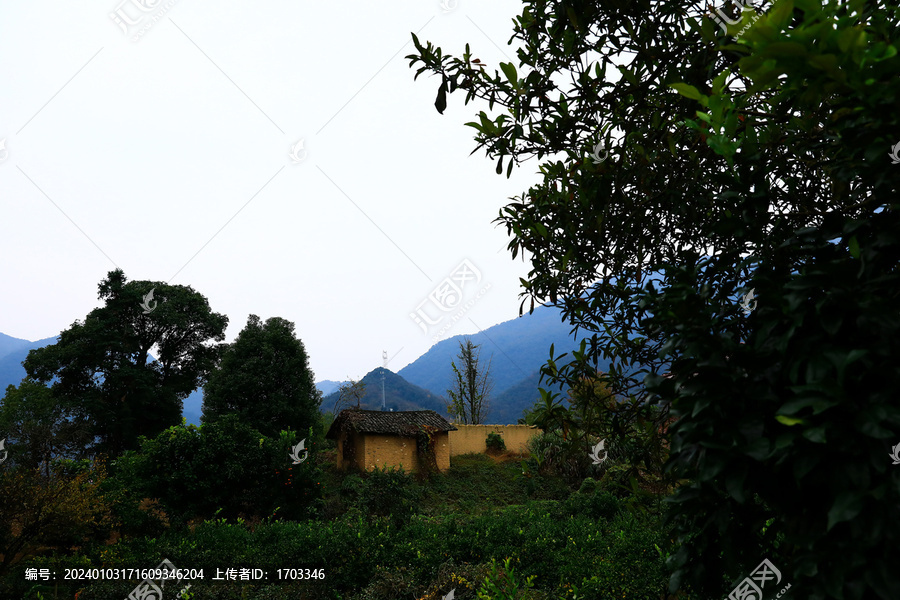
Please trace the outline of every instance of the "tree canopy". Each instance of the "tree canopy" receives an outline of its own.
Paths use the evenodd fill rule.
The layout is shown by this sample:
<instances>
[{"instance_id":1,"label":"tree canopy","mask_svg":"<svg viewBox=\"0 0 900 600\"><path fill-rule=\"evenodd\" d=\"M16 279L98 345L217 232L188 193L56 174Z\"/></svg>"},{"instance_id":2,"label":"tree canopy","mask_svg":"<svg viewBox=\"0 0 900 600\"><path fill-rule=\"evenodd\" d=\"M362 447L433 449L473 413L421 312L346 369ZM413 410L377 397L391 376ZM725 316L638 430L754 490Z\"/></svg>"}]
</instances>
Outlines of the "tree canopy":
<instances>
[{"instance_id":1,"label":"tree canopy","mask_svg":"<svg viewBox=\"0 0 900 600\"><path fill-rule=\"evenodd\" d=\"M314 377L303 342L296 337L294 323L278 317L269 318L264 324L257 315L250 315L246 325L232 344L225 345L220 362L211 374L204 390L203 423L213 422L227 414L237 414L242 421L268 436L278 436L281 430L305 431L310 427L319 427L318 409L321 403L321 394L315 385Z\"/></svg>"},{"instance_id":2,"label":"tree canopy","mask_svg":"<svg viewBox=\"0 0 900 600\"><path fill-rule=\"evenodd\" d=\"M478 146L510 176L513 165L536 156L543 180L502 209L497 220L511 233L510 252L531 261L521 307L549 302L563 307L564 318L591 336L577 351L549 359L544 375L571 385L594 375L601 357L612 361L606 378L613 392L639 400L623 405L621 418L634 420L648 402L660 406L660 424L673 416L670 470L692 482L676 494L670 511L682 549L672 560L671 591L687 583L704 595L722 595L766 556L779 563L799 596L813 598L897 597L900 587L886 544L900 535L886 515L900 501L900 480L886 478L887 439L900 437L900 414L888 400L897 382L878 373L889 369L873 322L892 334L898 319L896 219L900 172L888 155L900 138L897 112L900 68L894 37L900 23L900 8L883 1L778 0L769 6L732 13L725 33L698 1L526 0L511 39L520 43L516 65L502 62L492 76L468 46L458 58L412 36L417 50L409 63L441 77L435 107L442 113L455 90L490 103L471 123ZM755 288L759 308L745 317L734 298ZM666 273L657 285L646 282L653 269ZM855 284L861 297L846 296Z\"/></svg>"},{"instance_id":3,"label":"tree canopy","mask_svg":"<svg viewBox=\"0 0 900 600\"><path fill-rule=\"evenodd\" d=\"M228 318L212 311L206 298L190 287L150 281L129 281L118 268L99 284L99 297L105 305L92 311L83 322L77 321L61 334L57 343L31 351L23 364L30 378L40 382L51 383L52 393L97 442L88 447L87 452L103 452L115 457L126 449L137 449L139 435L152 436L181 421L182 401L203 382L215 363L218 347L209 341L223 341ZM155 347L156 355L152 362L148 362Z\"/></svg>"}]
</instances>

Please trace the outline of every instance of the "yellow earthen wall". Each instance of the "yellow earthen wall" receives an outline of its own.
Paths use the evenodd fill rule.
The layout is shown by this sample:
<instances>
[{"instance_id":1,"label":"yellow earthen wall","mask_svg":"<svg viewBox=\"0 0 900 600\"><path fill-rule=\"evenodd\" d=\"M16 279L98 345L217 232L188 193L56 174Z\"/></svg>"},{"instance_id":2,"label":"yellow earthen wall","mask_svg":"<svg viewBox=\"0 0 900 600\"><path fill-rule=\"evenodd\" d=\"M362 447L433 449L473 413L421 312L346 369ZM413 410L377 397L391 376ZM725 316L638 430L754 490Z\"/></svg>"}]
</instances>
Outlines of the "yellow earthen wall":
<instances>
[{"instance_id":1,"label":"yellow earthen wall","mask_svg":"<svg viewBox=\"0 0 900 600\"><path fill-rule=\"evenodd\" d=\"M475 452L480 453L486 452L486 438L489 433L497 433L501 435L508 451L523 453L527 452L526 444L531 437L540 434L540 430L532 426L524 425L466 425L454 423L458 430L449 432L450 452L451 456Z\"/></svg>"},{"instance_id":2,"label":"yellow earthen wall","mask_svg":"<svg viewBox=\"0 0 900 600\"><path fill-rule=\"evenodd\" d=\"M366 434L365 439L365 448L358 450L361 461L361 466L366 470L382 469L384 466L398 468L402 465L405 472L410 473L415 471L417 462L415 438L389 435Z\"/></svg>"},{"instance_id":3,"label":"yellow earthen wall","mask_svg":"<svg viewBox=\"0 0 900 600\"><path fill-rule=\"evenodd\" d=\"M358 466L366 470L372 470L376 468L398 468L402 465L406 473L418 472L418 459L416 451L416 439L412 437L389 435L378 435L372 434L362 435L354 434L354 441L356 445L356 457ZM436 460L439 470L444 471L448 470L450 466L450 443L446 433L438 433L436 437L435 449L436 453ZM339 442L337 466L341 469L345 464L345 460L342 455L343 442Z\"/></svg>"}]
</instances>

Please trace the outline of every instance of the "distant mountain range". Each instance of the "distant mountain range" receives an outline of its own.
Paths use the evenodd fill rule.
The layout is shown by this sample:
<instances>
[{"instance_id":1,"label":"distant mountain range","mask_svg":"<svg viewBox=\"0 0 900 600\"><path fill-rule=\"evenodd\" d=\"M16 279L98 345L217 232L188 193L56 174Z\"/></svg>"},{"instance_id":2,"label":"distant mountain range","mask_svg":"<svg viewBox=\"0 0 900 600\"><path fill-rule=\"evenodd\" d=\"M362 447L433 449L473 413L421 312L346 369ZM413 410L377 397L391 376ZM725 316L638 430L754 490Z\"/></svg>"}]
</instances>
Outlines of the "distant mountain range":
<instances>
[{"instance_id":1,"label":"distant mountain range","mask_svg":"<svg viewBox=\"0 0 900 600\"><path fill-rule=\"evenodd\" d=\"M533 313L495 325L481 332L469 336L480 348L480 361L484 367L490 362L491 379L494 383L489 402L488 422L495 424L515 424L523 416L523 411L531 408L540 397L538 389L539 371L549 357L550 344L554 344L556 353L570 352L581 340L570 334L571 326L561 320L560 309L539 306ZM451 362L458 362L459 344L468 336L460 335L438 342L422 356L399 371L396 376L412 385L395 398L386 383L386 406L398 410L411 410L428 408L446 416L447 392L451 385L452 371ZM380 367L366 375L363 380L367 385L366 409L379 410L381 406ZM332 411L338 387L344 383L326 380L316 384L326 397L322 405L322 411ZM374 384L377 388L377 397L369 396ZM550 389L546 381L542 387ZM559 387L552 391L562 392ZM410 408L397 408L406 405Z\"/></svg>"},{"instance_id":2,"label":"distant mountain range","mask_svg":"<svg viewBox=\"0 0 900 600\"><path fill-rule=\"evenodd\" d=\"M324 397L338 390L339 387L346 382L341 382L329 380L323 380L316 383L317 390L318 388L322 393Z\"/></svg>"},{"instance_id":3,"label":"distant mountain range","mask_svg":"<svg viewBox=\"0 0 900 600\"><path fill-rule=\"evenodd\" d=\"M48 338L32 342L27 340L15 338L0 333L0 398L4 395L8 384L17 386L26 375L26 371L21 364L26 358L30 350L53 344L57 341L57 337Z\"/></svg>"},{"instance_id":4,"label":"distant mountain range","mask_svg":"<svg viewBox=\"0 0 900 600\"><path fill-rule=\"evenodd\" d=\"M518 420L524 418L524 410L530 410L540 399L539 387L561 394L562 398L568 398L562 386L553 387L545 380L542 386L538 384L540 377L540 372L536 370L533 374L499 393L495 393L490 397L487 421L492 424L516 424Z\"/></svg>"},{"instance_id":5,"label":"distant mountain range","mask_svg":"<svg viewBox=\"0 0 900 600\"><path fill-rule=\"evenodd\" d=\"M405 379L438 395L446 395L452 376L451 362L456 361L460 343L466 336L480 346L480 359L485 365L491 360L491 373L494 383L493 393L497 395L530 377L544 365L549 357L550 345L555 344L555 353L569 352L576 347L582 336L576 339L571 333L571 326L561 321L561 310L553 307L537 307L534 312L493 326L481 332L467 336L461 335L441 341L433 346L421 357L398 372Z\"/></svg>"},{"instance_id":6,"label":"distant mountain range","mask_svg":"<svg viewBox=\"0 0 900 600\"><path fill-rule=\"evenodd\" d=\"M360 402L360 408L368 410L381 410L383 397L385 410L403 411L428 409L437 412L443 416L449 417L446 410L446 402L443 398L407 381L402 377L386 369L379 367L370 372L362 378L365 388L365 394ZM339 398L340 392L336 391L324 397L321 407L322 412L332 412ZM340 406L347 409L350 405L345 403Z\"/></svg>"},{"instance_id":7,"label":"distant mountain range","mask_svg":"<svg viewBox=\"0 0 900 600\"><path fill-rule=\"evenodd\" d=\"M494 384L489 405L488 422L498 424L515 424L525 409L530 409L539 398L538 386L539 370L549 356L550 345L554 344L557 353L569 352L577 346L577 339L570 334L571 326L561 321L559 308L537 307L534 312L496 325L469 337L480 346L480 356L483 366L489 361ZM465 336L460 335L437 343L422 356L396 373L378 367L362 378L367 387L363 408L377 410L381 408L381 374L384 370L386 407L396 410L412 410L431 409L446 417L447 393L452 377L451 361L456 361L460 342ZM55 343L56 337L31 342L0 334L0 398L9 384L16 385L27 375L21 364L30 350ZM199 425L202 408L202 390L198 389L185 399L183 415L188 422ZM323 393L322 412L332 411L337 391L342 382L324 380L315 384Z\"/></svg>"}]
</instances>

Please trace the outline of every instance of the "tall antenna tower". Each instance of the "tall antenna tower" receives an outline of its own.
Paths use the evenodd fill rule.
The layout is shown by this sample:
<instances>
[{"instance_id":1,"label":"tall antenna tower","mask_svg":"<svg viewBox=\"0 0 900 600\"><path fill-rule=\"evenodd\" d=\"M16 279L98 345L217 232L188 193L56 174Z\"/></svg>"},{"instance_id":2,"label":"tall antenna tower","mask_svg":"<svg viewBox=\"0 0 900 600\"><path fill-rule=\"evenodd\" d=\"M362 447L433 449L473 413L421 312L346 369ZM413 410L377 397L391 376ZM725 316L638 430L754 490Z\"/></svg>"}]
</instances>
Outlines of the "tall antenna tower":
<instances>
[{"instance_id":1,"label":"tall antenna tower","mask_svg":"<svg viewBox=\"0 0 900 600\"><path fill-rule=\"evenodd\" d=\"M385 393L385 386L384 381L386 368L388 363L387 356L387 352L383 350L382 355L383 360L382 381L382 406L381 410L384 411L386 410Z\"/></svg>"}]
</instances>

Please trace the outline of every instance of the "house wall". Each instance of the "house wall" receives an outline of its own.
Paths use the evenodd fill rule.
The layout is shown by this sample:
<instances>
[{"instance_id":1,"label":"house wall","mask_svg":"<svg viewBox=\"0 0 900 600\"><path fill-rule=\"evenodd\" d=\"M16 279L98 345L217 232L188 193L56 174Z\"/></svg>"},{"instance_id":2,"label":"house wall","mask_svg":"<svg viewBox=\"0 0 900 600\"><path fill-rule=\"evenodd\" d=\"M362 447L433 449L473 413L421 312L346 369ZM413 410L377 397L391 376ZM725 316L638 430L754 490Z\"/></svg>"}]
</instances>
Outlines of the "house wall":
<instances>
[{"instance_id":1,"label":"house wall","mask_svg":"<svg viewBox=\"0 0 900 600\"><path fill-rule=\"evenodd\" d=\"M417 467L416 442L414 437L409 437L390 435L366 434L364 451L359 454L361 461L360 466L367 470L382 469L384 466L398 468L402 465L403 469L408 473L415 472Z\"/></svg>"},{"instance_id":2,"label":"house wall","mask_svg":"<svg viewBox=\"0 0 900 600\"><path fill-rule=\"evenodd\" d=\"M360 458L364 456L365 446L365 441L364 436L356 433L350 433L342 432L337 441L336 468L343 469L349 467L353 462L361 467L363 462ZM348 438L348 434L350 439L355 445L356 455L351 462L351 457L344 455L344 440Z\"/></svg>"},{"instance_id":3,"label":"house wall","mask_svg":"<svg viewBox=\"0 0 900 600\"><path fill-rule=\"evenodd\" d=\"M356 463L361 469L370 470L386 468L398 468L402 466L407 473L417 472L419 467L416 449L416 441L414 437L368 434L364 435L352 434L356 449ZM439 470L444 471L450 469L450 443L447 432L437 433L435 446L436 460ZM344 434L338 441L337 461L337 467L342 469L350 466L349 457L343 456L343 444Z\"/></svg>"},{"instance_id":4,"label":"house wall","mask_svg":"<svg viewBox=\"0 0 900 600\"><path fill-rule=\"evenodd\" d=\"M435 452L438 469L443 472L450 469L451 443L448 434L452 432L443 432L436 435Z\"/></svg>"},{"instance_id":5,"label":"house wall","mask_svg":"<svg viewBox=\"0 0 900 600\"><path fill-rule=\"evenodd\" d=\"M449 431L450 451L451 456L469 453L483 453L487 451L486 438L489 433L497 433L501 435L508 451L527 453L526 443L529 439L540 434L540 430L533 426L525 425L467 425L454 423L457 431Z\"/></svg>"}]
</instances>

